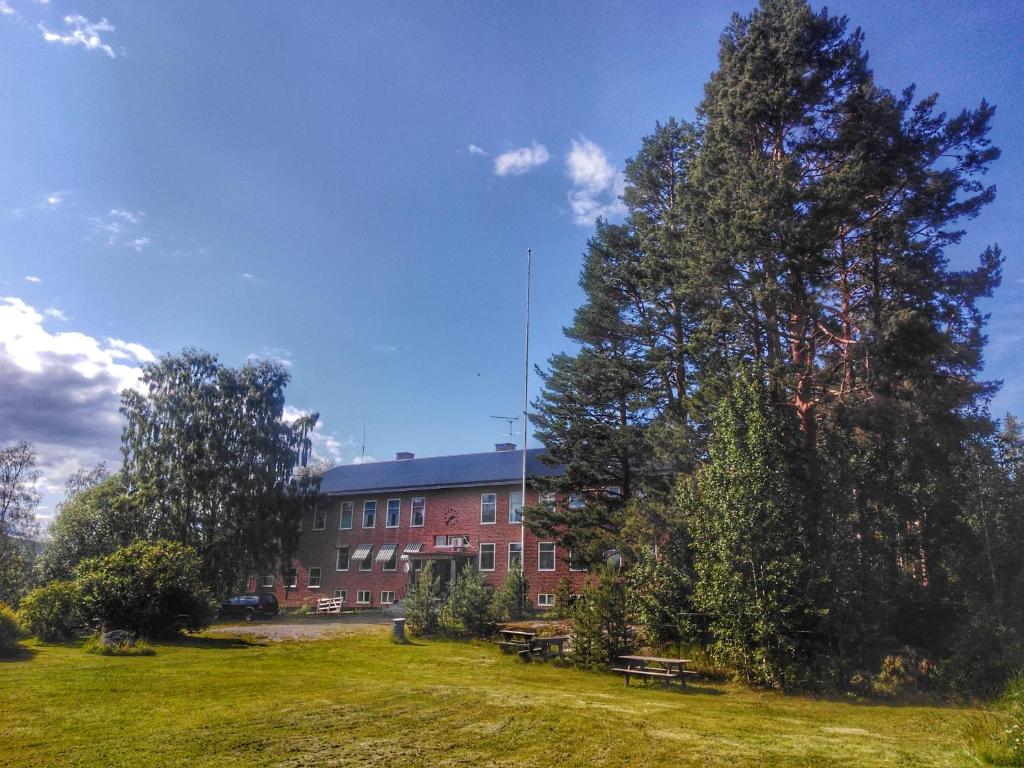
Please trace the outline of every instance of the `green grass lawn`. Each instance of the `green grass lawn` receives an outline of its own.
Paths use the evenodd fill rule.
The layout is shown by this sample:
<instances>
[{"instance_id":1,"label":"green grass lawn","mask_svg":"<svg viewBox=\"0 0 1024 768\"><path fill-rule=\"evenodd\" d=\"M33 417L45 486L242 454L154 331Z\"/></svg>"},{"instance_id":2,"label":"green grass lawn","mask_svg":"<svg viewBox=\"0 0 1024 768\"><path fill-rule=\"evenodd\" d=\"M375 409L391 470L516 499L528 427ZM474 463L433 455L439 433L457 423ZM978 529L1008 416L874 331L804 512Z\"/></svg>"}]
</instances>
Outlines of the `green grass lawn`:
<instances>
[{"instance_id":1,"label":"green grass lawn","mask_svg":"<svg viewBox=\"0 0 1024 768\"><path fill-rule=\"evenodd\" d=\"M787 766L970 765L964 746L964 732L986 714L977 710L838 702L752 691L729 685L700 685L683 692L643 686L624 687L621 678L539 663L525 664L487 644L428 642L396 647L388 639L386 627L375 627L362 634L324 640L260 645L235 640L193 639L176 644L156 644L156 656L129 658L88 655L77 645L26 645L31 656L0 663L0 766L475 766L634 766L783 765Z\"/></svg>"}]
</instances>

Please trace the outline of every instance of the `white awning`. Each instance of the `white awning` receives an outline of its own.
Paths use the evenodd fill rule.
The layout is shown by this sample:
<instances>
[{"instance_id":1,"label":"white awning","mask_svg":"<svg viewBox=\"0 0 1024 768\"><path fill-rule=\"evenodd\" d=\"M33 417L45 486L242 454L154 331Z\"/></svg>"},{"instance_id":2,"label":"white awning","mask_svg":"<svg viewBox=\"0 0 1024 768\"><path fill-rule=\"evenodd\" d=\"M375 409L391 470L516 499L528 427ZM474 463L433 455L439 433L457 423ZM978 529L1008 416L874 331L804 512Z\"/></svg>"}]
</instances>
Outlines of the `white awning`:
<instances>
[{"instance_id":1,"label":"white awning","mask_svg":"<svg viewBox=\"0 0 1024 768\"><path fill-rule=\"evenodd\" d=\"M382 544L376 559L376 562L389 562L395 555L397 544Z\"/></svg>"},{"instance_id":2,"label":"white awning","mask_svg":"<svg viewBox=\"0 0 1024 768\"><path fill-rule=\"evenodd\" d=\"M369 556L372 550L372 545L368 544L360 544L355 550L350 559L356 561L364 560Z\"/></svg>"},{"instance_id":3,"label":"white awning","mask_svg":"<svg viewBox=\"0 0 1024 768\"><path fill-rule=\"evenodd\" d=\"M414 542L406 545L404 549L404 554L415 554L421 552L423 546L422 542Z\"/></svg>"}]
</instances>

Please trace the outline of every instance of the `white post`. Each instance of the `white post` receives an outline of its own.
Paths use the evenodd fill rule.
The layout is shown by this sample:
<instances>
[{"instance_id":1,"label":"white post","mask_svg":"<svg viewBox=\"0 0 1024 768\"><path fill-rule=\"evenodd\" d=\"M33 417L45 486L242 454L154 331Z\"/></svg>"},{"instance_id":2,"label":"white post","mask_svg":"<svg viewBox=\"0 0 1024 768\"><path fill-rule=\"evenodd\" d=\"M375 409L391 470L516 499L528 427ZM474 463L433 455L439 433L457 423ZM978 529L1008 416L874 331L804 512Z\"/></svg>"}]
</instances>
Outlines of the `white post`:
<instances>
[{"instance_id":1,"label":"white post","mask_svg":"<svg viewBox=\"0 0 1024 768\"><path fill-rule=\"evenodd\" d=\"M521 496L521 538L520 543L521 569L525 574L525 517L523 513L526 503L527 444L528 440L528 393L529 371L529 343L532 249L527 250L526 297L525 342L524 363L524 389L523 420L522 473Z\"/></svg>"}]
</instances>

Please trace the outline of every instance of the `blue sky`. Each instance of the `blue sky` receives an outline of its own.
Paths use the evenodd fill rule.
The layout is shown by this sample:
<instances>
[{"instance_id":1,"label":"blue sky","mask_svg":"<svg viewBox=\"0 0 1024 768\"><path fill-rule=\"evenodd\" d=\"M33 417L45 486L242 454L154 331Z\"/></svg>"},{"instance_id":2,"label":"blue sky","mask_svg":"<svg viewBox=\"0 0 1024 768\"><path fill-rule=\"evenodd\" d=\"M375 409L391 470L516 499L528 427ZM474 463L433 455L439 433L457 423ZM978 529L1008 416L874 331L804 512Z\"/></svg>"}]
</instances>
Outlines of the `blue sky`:
<instances>
[{"instance_id":1,"label":"blue sky","mask_svg":"<svg viewBox=\"0 0 1024 768\"><path fill-rule=\"evenodd\" d=\"M49 514L63 477L77 465L118 458L117 392L152 355L197 345L235 366L254 355L281 357L291 368L290 405L322 412L319 451L341 462L357 457L365 411L368 456L385 460L401 449L425 455L484 450L505 437L505 425L488 417L520 411L525 248L534 248L533 360L540 361L567 346L560 332L582 299L576 281L593 214L617 215L618 172L658 119L691 118L716 61L718 38L732 10L747 12L750 2L426 3L125 3L84 0L0 0L0 298L0 404L0 443L27 438L39 445ZM1024 269L1020 259L1024 185L1024 106L1021 95L1024 4L1008 2L848 2L829 6L863 28L878 81L895 90L914 81L921 95L938 90L950 112L987 98L998 106L993 137L1004 153L989 177L1000 193L949 257L966 267L989 242L999 242L1007 258L1004 284L993 302L987 373L1007 381L992 410L1023 412Z\"/></svg>"}]
</instances>

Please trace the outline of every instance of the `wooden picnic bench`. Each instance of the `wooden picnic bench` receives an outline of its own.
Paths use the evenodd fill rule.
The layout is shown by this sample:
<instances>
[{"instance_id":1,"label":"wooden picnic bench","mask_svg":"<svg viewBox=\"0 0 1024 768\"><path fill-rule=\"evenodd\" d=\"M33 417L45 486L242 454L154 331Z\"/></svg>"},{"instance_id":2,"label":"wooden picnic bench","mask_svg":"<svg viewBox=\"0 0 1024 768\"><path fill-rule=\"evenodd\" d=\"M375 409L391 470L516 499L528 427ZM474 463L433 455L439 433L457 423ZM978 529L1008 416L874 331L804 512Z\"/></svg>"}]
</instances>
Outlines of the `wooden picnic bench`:
<instances>
[{"instance_id":1,"label":"wooden picnic bench","mask_svg":"<svg viewBox=\"0 0 1024 768\"><path fill-rule=\"evenodd\" d=\"M658 679L668 682L677 681L685 685L685 679L687 675L694 675L698 673L685 669L685 665L691 660L685 659L644 656L625 655L618 657L618 661L623 666L613 667L612 671L623 674L625 678L625 685L629 686L630 676L637 676L652 679Z\"/></svg>"},{"instance_id":2,"label":"wooden picnic bench","mask_svg":"<svg viewBox=\"0 0 1024 768\"><path fill-rule=\"evenodd\" d=\"M502 639L496 642L503 650L529 651L530 645L530 641L536 636L536 632L502 629L498 631Z\"/></svg>"},{"instance_id":3,"label":"wooden picnic bench","mask_svg":"<svg viewBox=\"0 0 1024 768\"><path fill-rule=\"evenodd\" d=\"M556 635L558 636L535 637L529 640L528 654L531 656L536 656L546 660L553 655L563 657L565 653L565 648L571 637L567 635Z\"/></svg>"},{"instance_id":4,"label":"wooden picnic bench","mask_svg":"<svg viewBox=\"0 0 1024 768\"><path fill-rule=\"evenodd\" d=\"M319 598L317 601L317 614L330 613L341 613L344 603L343 598L339 597L333 598Z\"/></svg>"}]
</instances>

